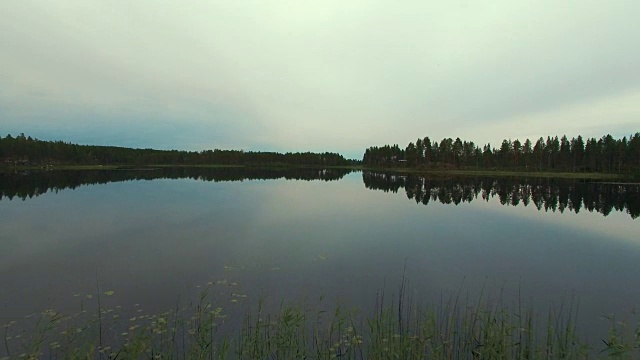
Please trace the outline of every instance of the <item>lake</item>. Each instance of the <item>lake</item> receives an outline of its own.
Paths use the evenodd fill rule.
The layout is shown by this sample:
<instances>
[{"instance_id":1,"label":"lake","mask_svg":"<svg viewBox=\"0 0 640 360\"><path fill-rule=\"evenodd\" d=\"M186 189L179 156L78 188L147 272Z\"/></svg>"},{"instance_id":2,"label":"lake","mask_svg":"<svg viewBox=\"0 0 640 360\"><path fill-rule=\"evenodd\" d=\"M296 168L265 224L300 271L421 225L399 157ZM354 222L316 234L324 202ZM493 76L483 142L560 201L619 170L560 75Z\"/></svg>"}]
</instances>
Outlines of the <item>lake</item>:
<instances>
[{"instance_id":1,"label":"lake","mask_svg":"<svg viewBox=\"0 0 640 360\"><path fill-rule=\"evenodd\" d=\"M75 172L50 171L0 175L0 324L51 308L68 313L95 306L97 289L114 293L102 302L156 313L190 301L207 286L218 292L221 305L232 313L244 312L262 298L275 309L281 301L320 302L369 309L383 291L389 299L396 296L404 275L410 300L416 303L437 303L458 294L473 300L482 294L489 302L525 303L545 317L549 309L559 310L572 302L578 310L578 326L587 338L605 337L609 322L604 316L615 314L616 318L635 322L634 313L640 303L640 219L640 186L636 184L608 184L578 180L471 177L464 178L404 176L379 173L307 169L181 168Z\"/></svg>"}]
</instances>

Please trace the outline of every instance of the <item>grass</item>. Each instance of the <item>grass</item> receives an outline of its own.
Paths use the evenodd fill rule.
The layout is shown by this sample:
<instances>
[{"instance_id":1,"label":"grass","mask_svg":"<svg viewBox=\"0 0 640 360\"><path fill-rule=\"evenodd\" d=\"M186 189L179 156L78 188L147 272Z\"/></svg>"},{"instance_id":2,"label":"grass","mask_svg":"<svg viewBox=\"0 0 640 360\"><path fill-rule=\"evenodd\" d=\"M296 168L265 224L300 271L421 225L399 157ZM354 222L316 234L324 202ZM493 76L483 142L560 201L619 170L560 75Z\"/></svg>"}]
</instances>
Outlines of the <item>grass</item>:
<instances>
[{"instance_id":1,"label":"grass","mask_svg":"<svg viewBox=\"0 0 640 360\"><path fill-rule=\"evenodd\" d=\"M315 166L284 164L269 164L261 165L257 164L241 165L210 164L190 165L155 164L137 165L66 165L62 164L57 165L40 166L32 165L8 166L0 167L0 171L31 171L47 169L52 170L108 170L131 169L170 168L182 167L195 168L233 168L256 167L282 169L307 168L330 168L347 169L355 171L368 171L391 172L403 174L412 174L434 176L480 176L513 177L558 178L573 179L581 179L611 181L624 179L638 182L637 174L596 173L574 172L550 172L486 169L482 170L468 169L439 169L392 167L373 167L358 165L336 166Z\"/></svg>"},{"instance_id":2,"label":"grass","mask_svg":"<svg viewBox=\"0 0 640 360\"><path fill-rule=\"evenodd\" d=\"M507 177L525 177L548 178L582 179L597 180L615 180L626 179L630 176L624 174L606 173L561 172L516 171L502 170L483 170L461 169L435 169L413 168L390 168L364 167L360 170L366 170L384 172L393 172L403 174L430 175L433 176L484 176Z\"/></svg>"},{"instance_id":3,"label":"grass","mask_svg":"<svg viewBox=\"0 0 640 360\"><path fill-rule=\"evenodd\" d=\"M149 316L137 305L130 309L97 307L91 311L84 309L77 314L65 315L48 309L37 315L29 330L19 329L15 321L4 326L3 343L0 358L4 360L49 358L54 359L593 359L597 358L640 359L640 329L633 330L612 318L608 337L598 346L584 342L576 334L576 310L572 304L541 316L520 304L510 307L500 301L493 303L481 295L475 303L465 300L458 294L436 305L414 304L406 299L404 285L400 287L399 296L388 301L383 293L378 294L374 308L361 311L339 305L326 306L321 298L318 304L282 303L277 311L265 311L265 297L250 306L245 316L233 320L224 308L216 305L215 284L204 288L190 306L183 308L177 305L173 310Z\"/></svg>"}]
</instances>

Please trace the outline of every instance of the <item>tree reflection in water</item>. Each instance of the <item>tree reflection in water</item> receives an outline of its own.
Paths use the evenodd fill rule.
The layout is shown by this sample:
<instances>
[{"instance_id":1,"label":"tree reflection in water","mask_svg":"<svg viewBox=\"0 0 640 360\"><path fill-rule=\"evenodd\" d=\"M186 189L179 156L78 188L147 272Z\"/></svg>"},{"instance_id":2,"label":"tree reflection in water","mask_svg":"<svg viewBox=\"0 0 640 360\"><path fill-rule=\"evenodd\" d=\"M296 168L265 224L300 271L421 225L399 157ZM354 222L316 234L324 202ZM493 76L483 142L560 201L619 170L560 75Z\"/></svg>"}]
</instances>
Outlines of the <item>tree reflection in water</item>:
<instances>
[{"instance_id":1,"label":"tree reflection in water","mask_svg":"<svg viewBox=\"0 0 640 360\"><path fill-rule=\"evenodd\" d=\"M279 179L313 181L311 180L333 181L341 179L352 170L331 168L327 169L315 168L269 168L235 167L209 168L201 167L181 167L177 168L153 168L109 170L73 171L42 171L11 173L0 173L0 200L19 198L25 200L51 191L55 192L65 189L74 189L80 186L139 180L168 179L190 179L214 182Z\"/></svg>"},{"instance_id":2,"label":"tree reflection in water","mask_svg":"<svg viewBox=\"0 0 640 360\"><path fill-rule=\"evenodd\" d=\"M426 205L432 200L445 204L458 204L475 200L487 200L497 197L502 205L533 205L539 210L563 212L567 210L578 213L583 209L608 216L613 210L626 211L634 220L640 216L640 184L606 183L575 179L488 177L444 177L432 178L416 175L404 175L364 171L362 175L365 188L395 193L403 188L408 198ZM352 171L347 169L295 168L276 168L230 167L225 168L181 167L173 168L72 171L42 171L15 173L0 173L0 201L5 200L32 198L51 191L55 192L65 189L74 189L80 186L125 181L163 179L190 179L214 182L270 179L338 181Z\"/></svg>"},{"instance_id":3,"label":"tree reflection in water","mask_svg":"<svg viewBox=\"0 0 640 360\"><path fill-rule=\"evenodd\" d=\"M525 206L532 205L539 210L563 212L567 210L579 213L583 208L591 212L595 211L607 216L614 210L625 211L635 220L640 214L640 184L604 183L573 179L533 178L458 177L452 178L432 178L416 175L405 175L371 172L363 172L363 182L368 189L396 192L403 188L408 198L425 205L432 201L438 201L444 204L458 204L475 200L487 200L497 196L501 204L516 206L521 204Z\"/></svg>"}]
</instances>

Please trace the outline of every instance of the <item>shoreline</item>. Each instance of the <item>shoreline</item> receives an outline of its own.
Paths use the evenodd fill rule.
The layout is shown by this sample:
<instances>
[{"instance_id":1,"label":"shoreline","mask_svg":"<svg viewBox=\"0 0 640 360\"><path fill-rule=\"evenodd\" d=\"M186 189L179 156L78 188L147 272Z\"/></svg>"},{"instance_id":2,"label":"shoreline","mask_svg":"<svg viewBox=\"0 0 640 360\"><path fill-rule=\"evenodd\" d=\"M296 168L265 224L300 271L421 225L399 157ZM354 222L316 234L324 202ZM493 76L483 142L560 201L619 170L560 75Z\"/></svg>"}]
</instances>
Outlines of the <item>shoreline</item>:
<instances>
[{"instance_id":1,"label":"shoreline","mask_svg":"<svg viewBox=\"0 0 640 360\"><path fill-rule=\"evenodd\" d=\"M404 175L419 175L440 177L451 176L485 176L526 178L530 177L539 178L587 179L590 180L626 180L630 183L637 184L640 180L634 178L634 174L599 173L563 172L549 172L527 171L505 170L483 170L461 169L436 169L414 168L390 168L368 167L361 167L360 170L376 172L398 173Z\"/></svg>"},{"instance_id":2,"label":"shoreline","mask_svg":"<svg viewBox=\"0 0 640 360\"><path fill-rule=\"evenodd\" d=\"M553 178L614 181L635 184L640 183L637 174L578 172L551 172L504 170L448 169L440 169L389 167L374 167L358 165L342 166L332 166L285 164L197 164L193 165L177 164L110 165L95 164L91 165L74 165L63 164L59 165L36 165L0 166L0 173L23 171L84 171L107 170L150 170L162 168L249 168L290 169L313 168L340 169L347 169L355 171L366 171L392 173L404 175L418 175L436 177L459 177L482 176L528 178Z\"/></svg>"}]
</instances>

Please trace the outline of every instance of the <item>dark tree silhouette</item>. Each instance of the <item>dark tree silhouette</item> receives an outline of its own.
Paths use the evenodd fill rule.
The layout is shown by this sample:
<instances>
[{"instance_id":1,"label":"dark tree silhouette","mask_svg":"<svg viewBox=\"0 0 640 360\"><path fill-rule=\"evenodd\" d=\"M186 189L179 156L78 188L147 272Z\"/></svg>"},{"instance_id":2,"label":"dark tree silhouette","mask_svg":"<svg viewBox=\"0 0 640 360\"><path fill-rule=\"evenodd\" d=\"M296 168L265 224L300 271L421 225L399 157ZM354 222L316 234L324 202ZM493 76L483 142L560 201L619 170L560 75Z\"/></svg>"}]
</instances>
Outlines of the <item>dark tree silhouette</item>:
<instances>
[{"instance_id":1,"label":"dark tree silhouette","mask_svg":"<svg viewBox=\"0 0 640 360\"><path fill-rule=\"evenodd\" d=\"M543 138L539 138L535 143L527 138L524 143L519 140L503 140L499 148L492 148L491 143L480 147L471 142L448 138L433 142L427 137L410 144L402 151L397 145L392 146L386 145L379 147L375 146L366 149L363 159L363 165L377 167L393 167L404 166L413 168L438 169L456 168L469 169L502 169L522 171L602 172L613 173L640 173L640 132L628 137L614 139L610 134L598 139L593 138L585 140L582 136L570 139L566 135Z\"/></svg>"},{"instance_id":2,"label":"dark tree silhouette","mask_svg":"<svg viewBox=\"0 0 640 360\"><path fill-rule=\"evenodd\" d=\"M41 141L21 134L14 138L10 135L4 138L0 138L0 164L9 165L27 164L44 165L55 164L150 165L154 164L175 165L200 165L204 164L241 165L262 165L271 164L329 166L343 166L351 164L341 154L327 152L323 153L316 153L306 152L302 153L248 152L240 150L207 150L199 152L191 151L141 149L107 146L78 145L59 141Z\"/></svg>"}]
</instances>

